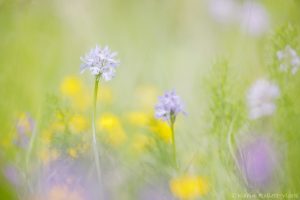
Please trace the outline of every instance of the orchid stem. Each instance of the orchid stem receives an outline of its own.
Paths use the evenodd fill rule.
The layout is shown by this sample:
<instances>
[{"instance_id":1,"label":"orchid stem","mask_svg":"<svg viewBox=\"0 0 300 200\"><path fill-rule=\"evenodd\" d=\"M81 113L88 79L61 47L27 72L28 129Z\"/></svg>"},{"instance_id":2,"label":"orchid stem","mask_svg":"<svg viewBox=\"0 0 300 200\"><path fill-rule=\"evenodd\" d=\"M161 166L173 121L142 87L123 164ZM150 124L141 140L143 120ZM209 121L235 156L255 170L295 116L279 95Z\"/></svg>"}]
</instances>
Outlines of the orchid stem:
<instances>
[{"instance_id":1,"label":"orchid stem","mask_svg":"<svg viewBox=\"0 0 300 200\"><path fill-rule=\"evenodd\" d=\"M97 145L96 132L96 125L95 127L96 121L96 117L97 99L98 90L99 80L99 76L96 76L95 80L94 91L93 109L92 120L92 132L93 130L92 137L93 150L95 162L97 175L100 186L101 184L101 173L100 166L99 153Z\"/></svg>"},{"instance_id":2,"label":"orchid stem","mask_svg":"<svg viewBox=\"0 0 300 200\"><path fill-rule=\"evenodd\" d=\"M171 115L171 121L170 125L172 137L172 147L173 159L176 169L178 169L178 166L176 152L176 148L175 133L174 128L175 120L175 116L173 115Z\"/></svg>"}]
</instances>

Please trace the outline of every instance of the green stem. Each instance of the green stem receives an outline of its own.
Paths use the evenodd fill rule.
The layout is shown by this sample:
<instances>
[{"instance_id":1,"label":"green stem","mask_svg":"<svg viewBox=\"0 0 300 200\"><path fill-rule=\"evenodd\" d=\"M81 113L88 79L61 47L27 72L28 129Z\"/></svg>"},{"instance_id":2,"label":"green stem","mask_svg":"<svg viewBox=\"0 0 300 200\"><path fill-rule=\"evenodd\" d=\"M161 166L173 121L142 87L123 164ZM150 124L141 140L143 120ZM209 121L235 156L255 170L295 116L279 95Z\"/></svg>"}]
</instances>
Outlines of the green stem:
<instances>
[{"instance_id":1,"label":"green stem","mask_svg":"<svg viewBox=\"0 0 300 200\"><path fill-rule=\"evenodd\" d=\"M30 178L30 169L29 163L30 165L30 160L34 144L34 142L35 142L38 130L38 125L39 125L38 121L40 120L40 109L38 112L38 115L36 119L36 124L35 124L31 135L29 144L28 149L25 156L25 173L25 177L27 181L30 193L31 192L33 192L33 186L31 185Z\"/></svg>"},{"instance_id":2,"label":"green stem","mask_svg":"<svg viewBox=\"0 0 300 200\"><path fill-rule=\"evenodd\" d=\"M173 115L171 115L170 125L172 137L172 147L173 159L176 169L178 169L178 166L176 152L176 148L175 133L174 128L175 120L175 116Z\"/></svg>"},{"instance_id":3,"label":"green stem","mask_svg":"<svg viewBox=\"0 0 300 200\"><path fill-rule=\"evenodd\" d=\"M235 118L236 117L234 117L231 122L229 128L227 135L227 142L229 150L230 153L233 159L235 164L239 171L243 174L237 158L234 152L234 150L232 142L233 129ZM246 177L243 175L242 175L244 180L247 185L248 183Z\"/></svg>"},{"instance_id":4,"label":"green stem","mask_svg":"<svg viewBox=\"0 0 300 200\"><path fill-rule=\"evenodd\" d=\"M99 76L96 76L95 80L94 91L93 109L92 120L92 132L93 130L92 137L93 150L95 162L97 175L99 183L100 185L101 183L101 175L100 166L99 153L97 145L96 132L96 128L95 123L96 125L96 112L98 88L99 82Z\"/></svg>"}]
</instances>

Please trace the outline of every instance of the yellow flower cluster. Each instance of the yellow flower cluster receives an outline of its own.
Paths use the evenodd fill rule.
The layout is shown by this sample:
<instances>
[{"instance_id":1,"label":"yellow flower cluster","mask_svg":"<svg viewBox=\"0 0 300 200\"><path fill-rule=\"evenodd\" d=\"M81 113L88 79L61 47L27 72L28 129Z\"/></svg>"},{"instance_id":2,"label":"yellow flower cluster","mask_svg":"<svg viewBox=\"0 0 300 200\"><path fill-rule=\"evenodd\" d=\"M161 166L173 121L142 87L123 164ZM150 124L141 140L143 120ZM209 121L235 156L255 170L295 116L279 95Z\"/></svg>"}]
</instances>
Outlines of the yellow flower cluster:
<instances>
[{"instance_id":1,"label":"yellow flower cluster","mask_svg":"<svg viewBox=\"0 0 300 200\"><path fill-rule=\"evenodd\" d=\"M77 76L68 76L66 77L65 77L61 84L60 89L61 94L68 99L75 110L82 111L86 110L91 106L92 100L90 97L91 95L88 94L87 90L85 85L83 84L82 79ZM100 94L98 100L102 103L106 104L110 104L112 102L113 98L112 92L110 88L107 86L101 86L100 89Z\"/></svg>"},{"instance_id":2,"label":"yellow flower cluster","mask_svg":"<svg viewBox=\"0 0 300 200\"><path fill-rule=\"evenodd\" d=\"M186 175L178 177L177 177L171 180L170 183L170 187L171 191L175 197L176 197L183 200L188 199L194 199L198 197L200 197L208 193L208 184L206 180L202 177L198 176Z\"/></svg>"},{"instance_id":3,"label":"yellow flower cluster","mask_svg":"<svg viewBox=\"0 0 300 200\"><path fill-rule=\"evenodd\" d=\"M65 134L70 131L69 137L78 137L77 134L88 132L89 126L88 120L85 116L77 114L70 116L66 123L65 120L65 116L62 115L62 113L57 113L52 123L43 131L41 135L42 149L39 153L39 156L43 163L48 163L48 162L57 158L60 152L58 150L51 148L51 142L55 136L61 134ZM74 146L67 148L66 152L69 156L73 158L77 158L81 154L87 151L89 145L85 141L86 137L80 136L80 139Z\"/></svg>"},{"instance_id":4,"label":"yellow flower cluster","mask_svg":"<svg viewBox=\"0 0 300 200\"><path fill-rule=\"evenodd\" d=\"M76 76L69 76L65 78L61 84L60 89L62 95L69 99L72 106L77 110L86 110L91 103L91 99L90 99L88 94L87 94L83 84L80 78Z\"/></svg>"},{"instance_id":5,"label":"yellow flower cluster","mask_svg":"<svg viewBox=\"0 0 300 200\"><path fill-rule=\"evenodd\" d=\"M153 132L161 139L165 142L167 143L171 143L172 141L172 134L170 128L167 123L160 121L157 120L153 118L153 114L148 114L144 112L138 111L134 111L136 112L131 112L127 114L127 119L130 124L141 127L150 128L151 131Z\"/></svg>"},{"instance_id":6,"label":"yellow flower cluster","mask_svg":"<svg viewBox=\"0 0 300 200\"><path fill-rule=\"evenodd\" d=\"M71 132L76 134L78 133L82 133L88 130L89 126L88 120L84 117L85 116L79 115L77 115L79 114L72 116L69 121L69 127Z\"/></svg>"},{"instance_id":7,"label":"yellow flower cluster","mask_svg":"<svg viewBox=\"0 0 300 200\"><path fill-rule=\"evenodd\" d=\"M102 132L106 133L105 136L106 139L108 143L114 146L118 146L124 143L127 138L127 136L118 117L115 115L111 113L104 113L97 121L97 127L100 132Z\"/></svg>"},{"instance_id":8,"label":"yellow flower cluster","mask_svg":"<svg viewBox=\"0 0 300 200\"><path fill-rule=\"evenodd\" d=\"M43 144L44 145L49 145L51 142L53 135L53 134L57 133L61 133L65 131L65 125L62 121L56 120L54 122L49 125L49 127L48 127L43 131L41 136L43 137L41 137Z\"/></svg>"},{"instance_id":9,"label":"yellow flower cluster","mask_svg":"<svg viewBox=\"0 0 300 200\"><path fill-rule=\"evenodd\" d=\"M156 120L153 120L151 124L151 130L161 139L165 142L171 144L172 142L172 133L170 128L168 124L164 122Z\"/></svg>"}]
</instances>

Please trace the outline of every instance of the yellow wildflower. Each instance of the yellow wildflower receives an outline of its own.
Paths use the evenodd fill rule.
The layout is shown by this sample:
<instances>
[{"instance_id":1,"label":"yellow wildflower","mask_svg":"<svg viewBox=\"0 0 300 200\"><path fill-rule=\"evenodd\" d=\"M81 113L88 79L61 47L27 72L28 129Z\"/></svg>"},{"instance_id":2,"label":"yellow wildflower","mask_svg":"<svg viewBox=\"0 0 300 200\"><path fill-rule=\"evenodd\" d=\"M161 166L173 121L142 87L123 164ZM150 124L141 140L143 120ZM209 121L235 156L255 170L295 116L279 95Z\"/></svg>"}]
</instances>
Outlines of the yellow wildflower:
<instances>
[{"instance_id":1,"label":"yellow wildflower","mask_svg":"<svg viewBox=\"0 0 300 200\"><path fill-rule=\"evenodd\" d=\"M65 130L65 125L62 121L58 120L56 120L50 124L46 129L42 131L41 138L42 143L43 141L43 145L51 144L50 143L53 137L53 134L58 133L63 133Z\"/></svg>"},{"instance_id":2,"label":"yellow wildflower","mask_svg":"<svg viewBox=\"0 0 300 200\"><path fill-rule=\"evenodd\" d=\"M170 181L170 188L174 196L180 199L193 199L204 195L207 194L208 190L208 184L205 179L199 176L195 176L185 175L187 176L183 176L175 178Z\"/></svg>"},{"instance_id":3,"label":"yellow wildflower","mask_svg":"<svg viewBox=\"0 0 300 200\"><path fill-rule=\"evenodd\" d=\"M80 78L76 76L69 76L65 78L61 84L60 90L63 95L69 97L73 97L78 95L82 92L83 88L83 85Z\"/></svg>"},{"instance_id":4,"label":"yellow wildflower","mask_svg":"<svg viewBox=\"0 0 300 200\"><path fill-rule=\"evenodd\" d=\"M103 131L107 133L107 141L114 146L120 145L121 144L125 141L127 137L123 129L120 121L118 117L110 113L105 113L98 119L97 123L98 129Z\"/></svg>"},{"instance_id":5,"label":"yellow wildflower","mask_svg":"<svg viewBox=\"0 0 300 200\"><path fill-rule=\"evenodd\" d=\"M86 131L88 128L88 120L84 117L81 115L75 115L71 117L69 124L70 130L75 133L80 133Z\"/></svg>"},{"instance_id":6,"label":"yellow wildflower","mask_svg":"<svg viewBox=\"0 0 300 200\"><path fill-rule=\"evenodd\" d=\"M156 120L152 123L152 124L151 128L153 132L165 142L168 143L172 143L172 133L170 128L168 124L164 122Z\"/></svg>"},{"instance_id":7,"label":"yellow wildflower","mask_svg":"<svg viewBox=\"0 0 300 200\"><path fill-rule=\"evenodd\" d=\"M61 92L64 96L69 98L71 100L71 104L75 109L82 110L86 110L90 104L91 102L89 95L87 95L82 82L80 78L76 76L67 76L63 81L60 88Z\"/></svg>"},{"instance_id":8,"label":"yellow wildflower","mask_svg":"<svg viewBox=\"0 0 300 200\"><path fill-rule=\"evenodd\" d=\"M131 112L129 113L128 113L126 117L127 117L128 122L134 125L141 126L146 126L149 122L149 115L143 112Z\"/></svg>"},{"instance_id":9,"label":"yellow wildflower","mask_svg":"<svg viewBox=\"0 0 300 200\"><path fill-rule=\"evenodd\" d=\"M115 129L121 127L121 124L118 117L116 115L109 113L105 113L98 119L97 123L98 129L108 131L114 130Z\"/></svg>"}]
</instances>

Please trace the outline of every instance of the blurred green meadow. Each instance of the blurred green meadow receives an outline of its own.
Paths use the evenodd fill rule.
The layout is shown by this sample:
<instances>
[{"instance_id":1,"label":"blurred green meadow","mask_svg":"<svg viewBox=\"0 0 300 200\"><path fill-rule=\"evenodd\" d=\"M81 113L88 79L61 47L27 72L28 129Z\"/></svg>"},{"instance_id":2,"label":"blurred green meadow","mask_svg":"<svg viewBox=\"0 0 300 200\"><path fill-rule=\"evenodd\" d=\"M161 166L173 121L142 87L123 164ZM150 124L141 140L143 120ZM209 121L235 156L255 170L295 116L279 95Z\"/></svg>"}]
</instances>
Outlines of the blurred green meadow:
<instances>
[{"instance_id":1,"label":"blurred green meadow","mask_svg":"<svg viewBox=\"0 0 300 200\"><path fill-rule=\"evenodd\" d=\"M50 200L113 199L165 200L174 199L300 199L300 157L300 123L299 91L300 85L299 71L293 74L280 71L277 52L289 45L300 55L300 1L294 0L262 1L222 0L77 0L72 1L44 0L0 0L0 97L0 132L1 136L0 143L0 199ZM103 46L107 45L118 54L120 62L115 78L109 82L100 82L96 124L102 174L102 184L95 183L94 176L91 135L91 123L94 77L87 72L80 74L80 58L97 44ZM253 120L248 118L247 93L255 81L264 78L279 86L280 94L276 101L276 110L273 115ZM178 168L174 168L171 157L171 133L168 124L154 117L157 98L173 88L184 103L187 114L178 116L175 126L176 149ZM263 165L246 166L246 176L238 157L245 142L255 143L257 137L263 140L254 156L263 154L266 143L267 153L261 158ZM52 174L67 174L64 170L73 174L53 186L48 182ZM25 138L20 138L20 126L27 140L25 147L18 144ZM268 180L254 179L248 175L261 177L261 170ZM61 170L61 166L71 166L75 171L67 169ZM87 181L78 185L81 180Z\"/></svg>"}]
</instances>

